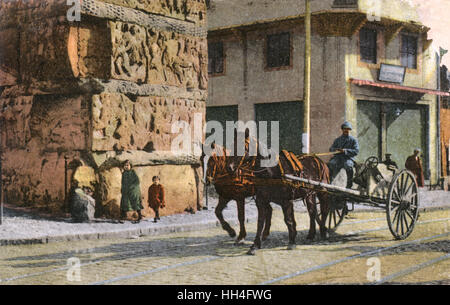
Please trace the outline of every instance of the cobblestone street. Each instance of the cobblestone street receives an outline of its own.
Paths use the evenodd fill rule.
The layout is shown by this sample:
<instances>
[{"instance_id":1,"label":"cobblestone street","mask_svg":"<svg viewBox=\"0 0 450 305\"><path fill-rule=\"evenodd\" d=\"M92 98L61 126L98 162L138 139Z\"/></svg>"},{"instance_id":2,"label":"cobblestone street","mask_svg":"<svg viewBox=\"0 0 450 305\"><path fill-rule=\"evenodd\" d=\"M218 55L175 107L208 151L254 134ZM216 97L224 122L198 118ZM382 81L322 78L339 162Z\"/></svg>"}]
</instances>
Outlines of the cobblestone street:
<instances>
[{"instance_id":1,"label":"cobblestone street","mask_svg":"<svg viewBox=\"0 0 450 305\"><path fill-rule=\"evenodd\" d=\"M377 283L399 283L450 284L449 237L450 211L446 209L423 211L412 235L404 241L394 241L386 225L385 214L380 211L351 213L327 242L317 241L311 244L305 244L308 220L306 213L297 212L297 248L287 252L287 232L280 209L274 209L272 229L269 238L255 256L245 255L257 230L254 222L247 223L248 236L245 243L237 245L219 226L197 231L127 238L78 241L67 243L58 242L38 245L18 245L2 246L0 256L0 284L168 284L285 284L343 284L351 283L361 284L372 283L370 264L374 258L379 267Z\"/></svg>"}]
</instances>

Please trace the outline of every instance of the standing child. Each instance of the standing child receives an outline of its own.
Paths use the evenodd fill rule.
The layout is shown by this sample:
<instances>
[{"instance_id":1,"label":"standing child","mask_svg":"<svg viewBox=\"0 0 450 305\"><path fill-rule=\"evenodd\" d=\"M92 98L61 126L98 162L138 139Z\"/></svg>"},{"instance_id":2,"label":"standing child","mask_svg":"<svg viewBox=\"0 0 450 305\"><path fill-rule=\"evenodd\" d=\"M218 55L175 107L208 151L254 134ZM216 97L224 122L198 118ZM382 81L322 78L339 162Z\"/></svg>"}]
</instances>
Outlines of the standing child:
<instances>
[{"instance_id":1,"label":"standing child","mask_svg":"<svg viewBox=\"0 0 450 305\"><path fill-rule=\"evenodd\" d=\"M160 180L158 176L154 176L152 179L153 184L149 187L148 192L148 199L149 207L150 207L154 210L155 214L154 222L156 223L158 219L159 220L160 220L159 215L159 208L165 208L164 187L160 184Z\"/></svg>"}]
</instances>

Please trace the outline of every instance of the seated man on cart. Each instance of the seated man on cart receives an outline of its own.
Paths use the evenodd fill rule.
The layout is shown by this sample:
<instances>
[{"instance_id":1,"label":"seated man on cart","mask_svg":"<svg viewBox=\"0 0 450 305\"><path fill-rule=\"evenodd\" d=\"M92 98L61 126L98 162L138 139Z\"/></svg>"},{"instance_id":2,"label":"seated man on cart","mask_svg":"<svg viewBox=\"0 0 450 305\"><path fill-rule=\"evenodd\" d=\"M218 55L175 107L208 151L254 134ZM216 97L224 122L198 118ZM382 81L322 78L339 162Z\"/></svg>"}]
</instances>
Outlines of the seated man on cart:
<instances>
[{"instance_id":1,"label":"seated man on cart","mask_svg":"<svg viewBox=\"0 0 450 305\"><path fill-rule=\"evenodd\" d=\"M343 167L346 171L347 177L347 183L346 188L349 189L353 186L353 174L354 160L355 156L359 153L359 145L358 140L354 137L350 135L350 131L352 130L352 126L349 122L345 122L341 125L342 135L335 140L330 148L330 152L338 152L332 158L328 164L330 171L332 181Z\"/></svg>"}]
</instances>

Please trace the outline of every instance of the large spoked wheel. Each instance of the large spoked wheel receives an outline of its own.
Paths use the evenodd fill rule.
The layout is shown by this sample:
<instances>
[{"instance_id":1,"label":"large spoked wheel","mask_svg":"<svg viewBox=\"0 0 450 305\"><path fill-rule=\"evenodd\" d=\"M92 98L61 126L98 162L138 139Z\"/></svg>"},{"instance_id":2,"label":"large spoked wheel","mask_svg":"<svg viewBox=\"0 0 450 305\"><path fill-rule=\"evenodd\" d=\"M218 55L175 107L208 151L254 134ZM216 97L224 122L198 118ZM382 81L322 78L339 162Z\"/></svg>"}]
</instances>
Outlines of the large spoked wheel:
<instances>
[{"instance_id":1,"label":"large spoked wheel","mask_svg":"<svg viewBox=\"0 0 450 305\"><path fill-rule=\"evenodd\" d=\"M343 208L332 206L330 207L328 215L326 221L326 226L328 230L334 232L337 228L342 222L344 218L348 213L348 210L347 205L344 201L344 205Z\"/></svg>"},{"instance_id":2,"label":"large spoked wheel","mask_svg":"<svg viewBox=\"0 0 450 305\"><path fill-rule=\"evenodd\" d=\"M394 176L391 182L387 199L386 214L387 212L387 221L391 232L394 237L399 240L407 238L412 232L417 220L419 209L418 186L414 175L409 170L402 170Z\"/></svg>"},{"instance_id":3,"label":"large spoked wheel","mask_svg":"<svg viewBox=\"0 0 450 305\"><path fill-rule=\"evenodd\" d=\"M339 201L339 203L337 204L330 204L328 211L328 213L326 216L325 225L329 232L334 232L337 228L342 222L344 218L348 213L348 210L347 205L344 199L337 197L333 197L333 202ZM318 213L317 222L319 223L323 218L323 216L319 208L317 212Z\"/></svg>"}]
</instances>

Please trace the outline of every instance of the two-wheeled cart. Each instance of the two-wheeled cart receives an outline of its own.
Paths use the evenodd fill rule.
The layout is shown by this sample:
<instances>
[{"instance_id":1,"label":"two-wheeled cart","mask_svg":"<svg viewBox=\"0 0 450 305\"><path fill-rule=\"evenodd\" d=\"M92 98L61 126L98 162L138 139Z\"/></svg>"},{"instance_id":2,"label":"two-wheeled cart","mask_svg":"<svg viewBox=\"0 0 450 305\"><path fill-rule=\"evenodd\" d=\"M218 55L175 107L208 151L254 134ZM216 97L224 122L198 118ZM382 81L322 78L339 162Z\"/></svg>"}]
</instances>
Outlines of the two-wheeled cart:
<instances>
[{"instance_id":1,"label":"two-wheeled cart","mask_svg":"<svg viewBox=\"0 0 450 305\"><path fill-rule=\"evenodd\" d=\"M344 187L333 184L328 184L315 181L292 175L284 175L284 179L297 183L303 186L330 193L333 199L327 217L327 228L333 230L341 223L347 212L347 203L358 204L385 209L388 226L393 236L397 239L405 239L411 234L413 230L418 217L419 207L418 185L414 174L407 170L400 170L392 166L380 163L376 157L369 157L365 163L356 167L356 171L355 180L358 185L358 189L348 189Z\"/></svg>"}]
</instances>

